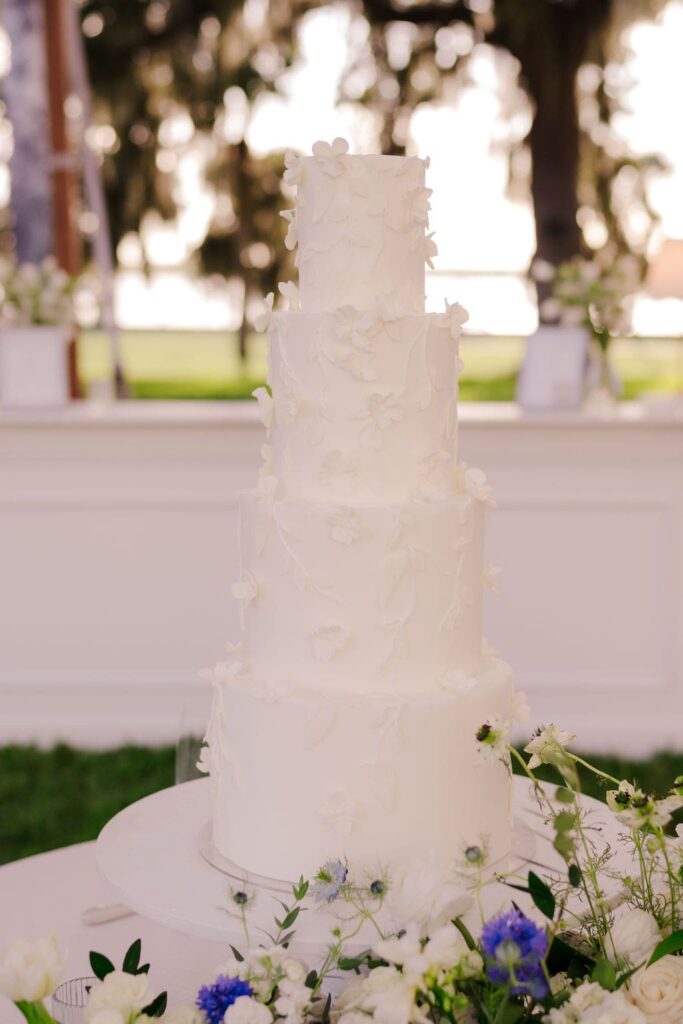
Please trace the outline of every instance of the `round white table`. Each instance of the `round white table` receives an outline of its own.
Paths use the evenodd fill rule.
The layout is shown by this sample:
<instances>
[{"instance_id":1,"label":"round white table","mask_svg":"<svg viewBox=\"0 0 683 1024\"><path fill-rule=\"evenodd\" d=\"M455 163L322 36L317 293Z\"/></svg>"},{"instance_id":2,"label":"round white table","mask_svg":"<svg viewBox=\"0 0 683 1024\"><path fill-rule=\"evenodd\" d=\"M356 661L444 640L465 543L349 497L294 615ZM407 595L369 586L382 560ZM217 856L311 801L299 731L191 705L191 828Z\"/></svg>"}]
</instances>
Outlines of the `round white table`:
<instances>
[{"instance_id":1,"label":"round white table","mask_svg":"<svg viewBox=\"0 0 683 1024\"><path fill-rule=\"evenodd\" d=\"M0 947L9 939L20 936L33 940L55 931L68 949L68 962L64 977L73 978L91 974L88 956L93 949L106 954L119 966L126 949L134 939L141 937L144 959L151 963L150 983L155 994L165 988L169 993L169 1005L193 1001L200 985L211 980L226 951L225 942L201 938L192 938L136 914L93 927L82 924L81 915L86 908L115 902L117 898L111 887L101 876L96 866L94 841L31 857L0 867ZM0 1019L3 1024L20 1024L24 1019L14 1006L0 996Z\"/></svg>"}]
</instances>

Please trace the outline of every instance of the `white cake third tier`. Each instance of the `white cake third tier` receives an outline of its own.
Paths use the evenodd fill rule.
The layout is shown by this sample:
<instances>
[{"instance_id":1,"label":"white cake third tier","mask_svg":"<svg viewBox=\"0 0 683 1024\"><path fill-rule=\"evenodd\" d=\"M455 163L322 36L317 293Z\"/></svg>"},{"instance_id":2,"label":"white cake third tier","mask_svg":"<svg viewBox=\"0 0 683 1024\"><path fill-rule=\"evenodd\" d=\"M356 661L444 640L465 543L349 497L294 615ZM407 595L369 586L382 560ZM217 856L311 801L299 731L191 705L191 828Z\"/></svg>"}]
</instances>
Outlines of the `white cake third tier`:
<instances>
[{"instance_id":1,"label":"white cake third tier","mask_svg":"<svg viewBox=\"0 0 683 1024\"><path fill-rule=\"evenodd\" d=\"M288 158L287 182L296 185L296 205L288 212L290 248L299 239L300 296L293 284L280 287L290 309L272 315L269 334L269 386L257 392L267 436L262 470L255 490L242 496L240 526L241 577L233 589L242 606L243 639L213 672L214 703L204 760L214 785L213 841L220 852L248 872L281 880L312 874L329 857L345 857L357 873L433 850L452 860L461 859L467 846L487 844L492 862L505 855L510 843L510 779L505 761L482 758L474 734L485 721L512 717L512 685L510 668L486 651L482 636L485 513L491 498L483 474L457 463L458 338L466 313L456 304L441 314L424 314L424 264L436 250L427 229L430 191L424 185L425 162L415 158L349 156L342 141L315 144L313 158Z\"/></svg>"}]
</instances>

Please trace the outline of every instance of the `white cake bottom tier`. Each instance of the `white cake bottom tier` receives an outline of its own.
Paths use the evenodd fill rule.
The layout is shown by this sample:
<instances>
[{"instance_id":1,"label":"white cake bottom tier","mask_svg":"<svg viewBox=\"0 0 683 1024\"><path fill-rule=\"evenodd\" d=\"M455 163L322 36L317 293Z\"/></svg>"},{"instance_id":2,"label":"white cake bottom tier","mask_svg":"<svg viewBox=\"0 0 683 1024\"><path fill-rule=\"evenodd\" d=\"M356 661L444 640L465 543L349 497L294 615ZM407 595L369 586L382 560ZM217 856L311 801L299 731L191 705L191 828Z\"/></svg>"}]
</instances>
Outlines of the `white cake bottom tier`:
<instances>
[{"instance_id":1,"label":"white cake bottom tier","mask_svg":"<svg viewBox=\"0 0 683 1024\"><path fill-rule=\"evenodd\" d=\"M272 452L272 474L289 495L323 500L361 496L383 500L432 499L435 492L443 493L453 476L456 463L458 364L457 341L452 337L450 318L444 314L416 314L385 318L379 313L357 312L347 307L332 313L277 312L271 319L269 339L269 380L272 390L272 407L263 399Z\"/></svg>"},{"instance_id":2,"label":"white cake bottom tier","mask_svg":"<svg viewBox=\"0 0 683 1024\"><path fill-rule=\"evenodd\" d=\"M404 503L399 505L269 501L244 493L241 505L241 543L242 577L234 592L243 600L244 658L255 678L267 680L271 686L328 685L355 690L422 690L448 684L454 673L477 673L482 661L482 621L484 504L467 493L433 504Z\"/></svg>"},{"instance_id":3,"label":"white cake bottom tier","mask_svg":"<svg viewBox=\"0 0 683 1024\"><path fill-rule=\"evenodd\" d=\"M282 881L311 876L328 857L347 858L357 878L431 851L461 863L467 846L486 844L490 863L506 855L511 842L511 787L509 769L502 761L484 759L474 739L477 728L494 715L509 716L512 693L511 670L495 661L478 680L456 692L438 692L400 697L331 695L320 690L273 700L252 679L232 679L218 684L209 740L215 799L213 839L218 851L248 872Z\"/></svg>"}]
</instances>

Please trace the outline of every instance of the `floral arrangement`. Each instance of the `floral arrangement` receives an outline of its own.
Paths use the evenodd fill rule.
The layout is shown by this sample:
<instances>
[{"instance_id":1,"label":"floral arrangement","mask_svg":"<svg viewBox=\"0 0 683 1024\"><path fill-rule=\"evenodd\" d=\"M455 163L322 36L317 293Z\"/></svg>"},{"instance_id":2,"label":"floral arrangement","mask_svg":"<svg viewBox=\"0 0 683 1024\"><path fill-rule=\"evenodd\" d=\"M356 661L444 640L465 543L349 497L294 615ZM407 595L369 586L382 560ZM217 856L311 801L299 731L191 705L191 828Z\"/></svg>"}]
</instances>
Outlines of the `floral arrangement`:
<instances>
[{"instance_id":1,"label":"floral arrangement","mask_svg":"<svg viewBox=\"0 0 683 1024\"><path fill-rule=\"evenodd\" d=\"M480 726L476 737L482 756L517 762L530 784L538 812L550 827L559 868L538 873L497 872L487 862L486 842L464 849L457 864L445 870L434 857L394 872L378 870L376 877L356 879L343 859L331 859L309 880L300 879L275 919L273 931L259 944L252 942L249 917L255 895L246 888L230 891L230 909L244 933L244 950L233 948L210 982L200 988L194 1005L166 1010L166 993L152 997L138 940L127 952L120 971L102 954L90 954L95 978L85 1013L86 1024L139 1024L155 1019L165 1024L402 1024L681 1024L683 1017L683 829L674 830L674 816L683 806L683 778L677 778L668 794L659 800L629 782L608 776L567 749L574 737L553 725L537 730L525 748L528 759L508 743L509 724L494 718ZM53 937L34 944L15 940L0 957L0 990L16 1003L30 1024L52 1024L43 1001L56 987L66 961ZM313 970L292 953L301 914L314 912L318 905L333 911L335 923L323 961ZM580 798L580 769L595 773L607 787L605 813L614 815L621 830L619 863L588 806ZM484 913L484 890L493 883L509 887L511 899L492 916ZM556 770L559 784L552 788L538 779L537 769L543 765Z\"/></svg>"},{"instance_id":2,"label":"floral arrangement","mask_svg":"<svg viewBox=\"0 0 683 1024\"><path fill-rule=\"evenodd\" d=\"M53 257L48 257L39 264L19 263L6 257L0 259L0 327L22 327L32 325L45 325L67 327L74 321L73 295L78 279L67 274Z\"/></svg>"},{"instance_id":3,"label":"floral arrangement","mask_svg":"<svg viewBox=\"0 0 683 1024\"><path fill-rule=\"evenodd\" d=\"M552 284L552 295L541 303L540 311L547 320L559 320L561 324L586 327L594 341L604 353L608 348L611 338L629 329L633 295L642 281L642 266L635 256L624 255L613 260L607 255L598 254L590 260L576 257L555 267L543 260L536 260L531 267L531 276L536 282Z\"/></svg>"}]
</instances>

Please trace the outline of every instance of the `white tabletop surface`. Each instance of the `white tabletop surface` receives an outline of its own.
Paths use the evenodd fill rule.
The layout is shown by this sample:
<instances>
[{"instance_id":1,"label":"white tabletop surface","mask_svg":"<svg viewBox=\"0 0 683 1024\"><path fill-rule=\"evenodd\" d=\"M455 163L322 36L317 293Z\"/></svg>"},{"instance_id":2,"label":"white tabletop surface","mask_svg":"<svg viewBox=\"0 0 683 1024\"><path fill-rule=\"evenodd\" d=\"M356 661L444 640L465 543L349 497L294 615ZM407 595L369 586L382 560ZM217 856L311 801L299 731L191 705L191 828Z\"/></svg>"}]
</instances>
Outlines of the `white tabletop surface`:
<instances>
[{"instance_id":1,"label":"white tabletop surface","mask_svg":"<svg viewBox=\"0 0 683 1024\"><path fill-rule=\"evenodd\" d=\"M225 943L201 938L193 938L136 915L97 926L84 926L79 919L83 910L93 905L110 903L116 899L115 893L98 872L95 856L95 843L84 843L25 859L0 867L0 947L9 939L19 936L34 940L55 930L68 949L69 956L65 979L91 974L87 955L93 949L102 952L119 965L125 951L134 939L141 937L144 959L151 963L150 982L155 994L163 989L169 990L169 1005L193 1001L200 984L211 980L215 967L220 964L226 949ZM20 1024L24 1017L0 996L2 1024Z\"/></svg>"}]
</instances>

